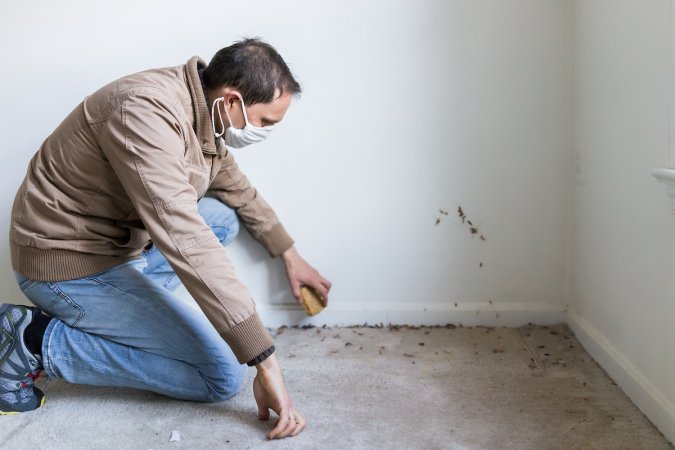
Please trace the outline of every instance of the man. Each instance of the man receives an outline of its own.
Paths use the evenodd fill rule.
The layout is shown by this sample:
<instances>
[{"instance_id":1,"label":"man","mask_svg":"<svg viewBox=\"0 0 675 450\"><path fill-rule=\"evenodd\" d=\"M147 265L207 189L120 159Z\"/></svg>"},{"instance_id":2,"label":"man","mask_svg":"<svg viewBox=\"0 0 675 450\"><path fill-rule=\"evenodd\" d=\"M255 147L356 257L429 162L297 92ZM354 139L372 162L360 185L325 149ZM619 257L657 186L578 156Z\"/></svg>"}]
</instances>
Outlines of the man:
<instances>
[{"instance_id":1,"label":"man","mask_svg":"<svg viewBox=\"0 0 675 450\"><path fill-rule=\"evenodd\" d=\"M41 372L75 383L145 389L181 399L210 402L229 399L241 389L246 373L245 363L258 369L252 387L260 419L267 420L271 408L279 417L268 438L295 436L307 425L287 392L272 340L261 321L246 287L237 278L223 248L236 236L240 220L272 256L282 256L294 296L300 299L300 285L313 286L326 304L331 283L301 258L274 212L238 168L229 149L238 148L263 140L284 116L300 87L280 55L269 45L257 39L245 39L219 51L208 65L196 56L181 66L146 71L124 77L101 88L78 105L45 141L33 157L13 204L10 232L11 261L19 287L37 308L7 305L0 306L0 412L9 413L28 411L43 405L44 394L32 384ZM182 283L199 305L204 315L181 302L172 292Z\"/></svg>"}]
</instances>

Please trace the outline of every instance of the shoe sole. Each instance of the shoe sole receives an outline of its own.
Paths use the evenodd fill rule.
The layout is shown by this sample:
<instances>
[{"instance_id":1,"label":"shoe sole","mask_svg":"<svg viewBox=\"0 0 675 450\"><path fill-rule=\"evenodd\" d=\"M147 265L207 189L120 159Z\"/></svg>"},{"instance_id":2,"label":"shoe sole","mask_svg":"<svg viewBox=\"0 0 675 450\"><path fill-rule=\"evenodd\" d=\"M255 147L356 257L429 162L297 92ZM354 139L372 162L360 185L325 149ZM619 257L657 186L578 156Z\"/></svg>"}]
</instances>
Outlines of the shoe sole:
<instances>
[{"instance_id":1,"label":"shoe sole","mask_svg":"<svg viewBox=\"0 0 675 450\"><path fill-rule=\"evenodd\" d=\"M26 412L34 411L39 408L43 406L46 400L46 396L43 396L38 407L32 410L20 412L18 411L9 411L5 412L0 410L0 416L5 415L17 415Z\"/></svg>"}]
</instances>

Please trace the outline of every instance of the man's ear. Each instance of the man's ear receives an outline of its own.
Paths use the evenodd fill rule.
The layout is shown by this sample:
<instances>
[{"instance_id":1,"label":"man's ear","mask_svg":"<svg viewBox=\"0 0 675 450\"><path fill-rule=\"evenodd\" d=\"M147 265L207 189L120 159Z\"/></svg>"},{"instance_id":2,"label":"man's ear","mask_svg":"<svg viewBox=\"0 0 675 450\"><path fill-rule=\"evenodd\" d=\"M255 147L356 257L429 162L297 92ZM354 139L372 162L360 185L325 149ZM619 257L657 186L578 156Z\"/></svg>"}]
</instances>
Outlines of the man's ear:
<instances>
[{"instance_id":1,"label":"man's ear","mask_svg":"<svg viewBox=\"0 0 675 450\"><path fill-rule=\"evenodd\" d=\"M241 102L241 95L238 91L234 90L229 90L224 94L225 105L230 108L236 103Z\"/></svg>"}]
</instances>

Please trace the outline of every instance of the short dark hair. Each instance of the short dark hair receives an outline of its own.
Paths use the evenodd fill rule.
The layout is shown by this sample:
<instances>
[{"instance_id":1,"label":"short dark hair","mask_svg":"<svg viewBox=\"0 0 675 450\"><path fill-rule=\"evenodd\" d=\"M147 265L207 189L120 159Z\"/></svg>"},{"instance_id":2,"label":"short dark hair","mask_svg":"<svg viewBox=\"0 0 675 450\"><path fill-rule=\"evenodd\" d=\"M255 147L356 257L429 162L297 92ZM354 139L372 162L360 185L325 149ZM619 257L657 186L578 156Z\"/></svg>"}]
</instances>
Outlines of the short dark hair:
<instances>
[{"instance_id":1,"label":"short dark hair","mask_svg":"<svg viewBox=\"0 0 675 450\"><path fill-rule=\"evenodd\" d=\"M230 86L236 89L241 93L245 103L249 106L258 103L268 103L273 101L277 88L282 95L285 91L298 96L301 92L301 88L283 59L272 46L255 37L256 38L244 38L227 47L223 48L216 53L203 73L204 81L208 89L213 89Z\"/></svg>"}]
</instances>

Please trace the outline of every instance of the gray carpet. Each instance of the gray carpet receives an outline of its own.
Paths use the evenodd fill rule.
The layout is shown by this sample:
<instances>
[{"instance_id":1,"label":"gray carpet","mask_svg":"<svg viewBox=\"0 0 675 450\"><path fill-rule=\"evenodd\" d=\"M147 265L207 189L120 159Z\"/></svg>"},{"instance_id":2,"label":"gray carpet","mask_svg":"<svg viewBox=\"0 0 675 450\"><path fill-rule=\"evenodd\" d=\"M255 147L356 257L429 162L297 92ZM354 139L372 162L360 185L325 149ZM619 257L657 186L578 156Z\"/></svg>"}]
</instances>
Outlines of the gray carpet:
<instances>
[{"instance_id":1,"label":"gray carpet","mask_svg":"<svg viewBox=\"0 0 675 450\"><path fill-rule=\"evenodd\" d=\"M10 449L135 449L206 448L382 449L673 449L659 432L585 352L566 325L546 327L528 326L517 328L456 327L421 327L283 328L271 331L292 397L299 411L309 421L306 430L297 437L268 442L264 434L272 428L275 415L267 422L258 421L251 386L255 369L249 369L248 386L236 397L220 404L204 404L174 400L151 393L131 390L73 385L57 380L50 380L47 403L40 410L15 416L0 417L0 447ZM169 442L172 430L178 430L181 441Z\"/></svg>"}]
</instances>

